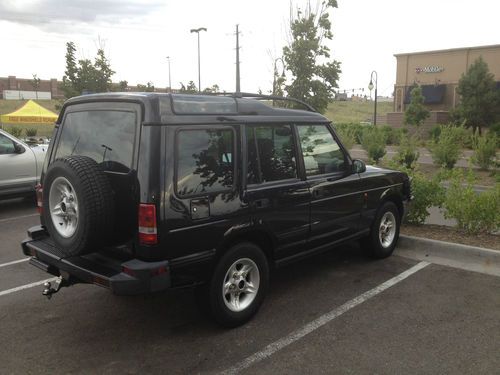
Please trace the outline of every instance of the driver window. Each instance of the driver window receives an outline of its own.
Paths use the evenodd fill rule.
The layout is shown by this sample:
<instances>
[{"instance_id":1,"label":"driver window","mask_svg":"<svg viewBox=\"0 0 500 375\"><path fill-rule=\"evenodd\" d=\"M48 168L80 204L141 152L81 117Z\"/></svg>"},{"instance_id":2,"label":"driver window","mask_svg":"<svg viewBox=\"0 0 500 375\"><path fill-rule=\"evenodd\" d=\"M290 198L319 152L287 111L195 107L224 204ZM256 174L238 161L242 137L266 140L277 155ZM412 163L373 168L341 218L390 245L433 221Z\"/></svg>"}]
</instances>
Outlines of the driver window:
<instances>
[{"instance_id":1,"label":"driver window","mask_svg":"<svg viewBox=\"0 0 500 375\"><path fill-rule=\"evenodd\" d=\"M326 125L308 125L306 126L298 126L298 131L304 160L306 175L311 176L338 172L342 172L346 170L346 159L344 153L328 129Z\"/></svg>"},{"instance_id":2,"label":"driver window","mask_svg":"<svg viewBox=\"0 0 500 375\"><path fill-rule=\"evenodd\" d=\"M15 149L14 142L10 139L4 135L0 134L0 155L7 154L13 154L15 153Z\"/></svg>"}]
</instances>

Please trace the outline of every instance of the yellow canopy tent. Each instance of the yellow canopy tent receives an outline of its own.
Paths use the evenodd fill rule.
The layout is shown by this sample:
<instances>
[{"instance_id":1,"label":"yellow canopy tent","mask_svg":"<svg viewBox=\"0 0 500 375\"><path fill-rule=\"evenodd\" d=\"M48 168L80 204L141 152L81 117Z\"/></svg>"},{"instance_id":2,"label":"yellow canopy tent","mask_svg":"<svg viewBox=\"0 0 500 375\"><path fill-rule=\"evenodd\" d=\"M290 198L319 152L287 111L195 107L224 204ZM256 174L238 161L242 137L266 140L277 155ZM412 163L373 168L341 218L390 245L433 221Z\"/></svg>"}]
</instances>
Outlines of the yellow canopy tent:
<instances>
[{"instance_id":1,"label":"yellow canopy tent","mask_svg":"<svg viewBox=\"0 0 500 375\"><path fill-rule=\"evenodd\" d=\"M35 102L30 99L24 106L17 110L13 112L8 114L4 114L0 116L0 123L5 124L42 124L53 123L58 119L58 115L47 109L41 106Z\"/></svg>"}]
</instances>

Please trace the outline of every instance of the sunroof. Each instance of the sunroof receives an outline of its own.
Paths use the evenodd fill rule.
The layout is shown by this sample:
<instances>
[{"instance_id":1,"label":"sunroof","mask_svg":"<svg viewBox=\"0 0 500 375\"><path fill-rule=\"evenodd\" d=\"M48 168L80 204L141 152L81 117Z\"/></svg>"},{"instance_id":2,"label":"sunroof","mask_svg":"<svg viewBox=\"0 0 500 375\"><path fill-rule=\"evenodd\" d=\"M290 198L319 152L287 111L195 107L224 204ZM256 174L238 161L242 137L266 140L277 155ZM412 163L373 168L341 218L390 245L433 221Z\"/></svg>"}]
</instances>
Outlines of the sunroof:
<instances>
[{"instance_id":1,"label":"sunroof","mask_svg":"<svg viewBox=\"0 0 500 375\"><path fill-rule=\"evenodd\" d=\"M172 95L173 111L178 114L218 114L237 113L236 99L230 97L193 95L183 95L175 94L177 95Z\"/></svg>"}]
</instances>

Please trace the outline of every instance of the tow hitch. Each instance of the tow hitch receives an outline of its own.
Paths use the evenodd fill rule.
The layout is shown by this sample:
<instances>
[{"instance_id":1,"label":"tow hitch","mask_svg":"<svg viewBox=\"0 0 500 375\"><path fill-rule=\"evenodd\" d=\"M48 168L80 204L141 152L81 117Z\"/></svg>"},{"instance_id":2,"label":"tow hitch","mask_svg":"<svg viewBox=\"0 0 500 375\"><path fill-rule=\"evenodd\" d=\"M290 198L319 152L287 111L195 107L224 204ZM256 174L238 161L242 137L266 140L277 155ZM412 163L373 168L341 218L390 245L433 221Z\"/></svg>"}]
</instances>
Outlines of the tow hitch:
<instances>
[{"instance_id":1,"label":"tow hitch","mask_svg":"<svg viewBox=\"0 0 500 375\"><path fill-rule=\"evenodd\" d=\"M52 283L48 282L44 283L44 289L41 293L49 299L51 299L52 295L58 292L62 287L69 286L69 284L66 280L61 277L58 277L54 282L54 287L52 287Z\"/></svg>"}]
</instances>

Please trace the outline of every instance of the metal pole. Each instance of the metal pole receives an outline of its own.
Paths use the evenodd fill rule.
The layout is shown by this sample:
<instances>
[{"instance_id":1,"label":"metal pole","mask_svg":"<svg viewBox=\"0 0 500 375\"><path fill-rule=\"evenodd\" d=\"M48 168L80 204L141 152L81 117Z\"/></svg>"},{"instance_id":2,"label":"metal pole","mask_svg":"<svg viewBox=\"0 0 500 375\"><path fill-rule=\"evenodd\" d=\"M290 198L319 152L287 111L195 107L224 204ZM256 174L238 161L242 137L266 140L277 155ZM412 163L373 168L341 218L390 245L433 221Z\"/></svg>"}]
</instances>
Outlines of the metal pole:
<instances>
[{"instance_id":1,"label":"metal pole","mask_svg":"<svg viewBox=\"0 0 500 375\"><path fill-rule=\"evenodd\" d=\"M169 86L169 90L170 94L172 92L171 85L171 73L170 58L171 57L167 56L168 64L168 70Z\"/></svg>"},{"instance_id":2,"label":"metal pole","mask_svg":"<svg viewBox=\"0 0 500 375\"><path fill-rule=\"evenodd\" d=\"M199 30L198 32L198 66L198 70L199 82L198 91L201 92L201 68L200 51L200 39Z\"/></svg>"},{"instance_id":3,"label":"metal pole","mask_svg":"<svg viewBox=\"0 0 500 375\"><path fill-rule=\"evenodd\" d=\"M198 91L201 92L201 67L200 48L200 31L207 31L207 29L203 27L201 27L197 29L191 29L190 32L192 33L194 32L198 34L198 74L199 82Z\"/></svg>"},{"instance_id":4,"label":"metal pole","mask_svg":"<svg viewBox=\"0 0 500 375\"><path fill-rule=\"evenodd\" d=\"M239 51L239 25L236 25L236 93L239 93L240 91L240 70Z\"/></svg>"},{"instance_id":5,"label":"metal pole","mask_svg":"<svg viewBox=\"0 0 500 375\"><path fill-rule=\"evenodd\" d=\"M378 74L376 71L372 71L369 86L370 92L373 87L374 76L375 74L375 86L374 84L375 91L374 110L374 119L373 123L375 127L377 123L377 100L378 92L377 94L378 86Z\"/></svg>"}]
</instances>

